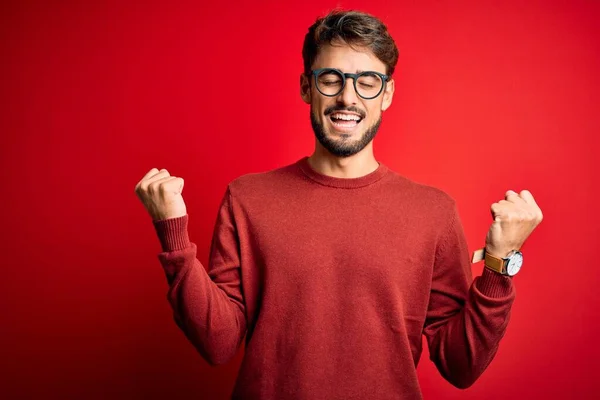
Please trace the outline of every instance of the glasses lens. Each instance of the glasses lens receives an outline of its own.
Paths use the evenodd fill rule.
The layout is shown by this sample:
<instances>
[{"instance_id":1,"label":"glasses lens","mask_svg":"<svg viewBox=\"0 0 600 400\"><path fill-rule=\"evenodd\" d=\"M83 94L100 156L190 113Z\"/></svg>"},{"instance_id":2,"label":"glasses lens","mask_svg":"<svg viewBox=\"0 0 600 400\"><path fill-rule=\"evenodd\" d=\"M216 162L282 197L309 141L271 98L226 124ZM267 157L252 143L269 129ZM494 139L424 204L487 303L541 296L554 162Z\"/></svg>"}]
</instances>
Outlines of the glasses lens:
<instances>
[{"instance_id":1,"label":"glasses lens","mask_svg":"<svg viewBox=\"0 0 600 400\"><path fill-rule=\"evenodd\" d=\"M381 90L383 85L383 81L379 75L371 73L365 73L360 75L356 83L356 87L358 94L362 97L367 98L371 98L377 96Z\"/></svg>"},{"instance_id":2,"label":"glasses lens","mask_svg":"<svg viewBox=\"0 0 600 400\"><path fill-rule=\"evenodd\" d=\"M342 90L343 82L343 77L337 72L333 70L325 70L318 74L316 81L318 90L325 95L332 96L339 94Z\"/></svg>"}]
</instances>

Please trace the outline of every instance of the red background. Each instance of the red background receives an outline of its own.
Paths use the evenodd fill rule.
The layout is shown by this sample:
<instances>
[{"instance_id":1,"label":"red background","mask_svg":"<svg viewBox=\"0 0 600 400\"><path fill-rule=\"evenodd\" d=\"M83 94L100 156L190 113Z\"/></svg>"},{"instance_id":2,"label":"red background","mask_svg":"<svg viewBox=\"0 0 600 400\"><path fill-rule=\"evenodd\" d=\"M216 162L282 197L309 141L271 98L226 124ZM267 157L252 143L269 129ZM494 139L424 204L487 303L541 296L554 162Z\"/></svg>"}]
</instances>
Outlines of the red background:
<instances>
[{"instance_id":1,"label":"red background","mask_svg":"<svg viewBox=\"0 0 600 400\"><path fill-rule=\"evenodd\" d=\"M395 97L375 141L375 156L400 174L447 191L457 200L471 250L481 247L491 220L489 206L508 189L531 189L546 217L524 247L525 267L515 280L518 293L507 333L493 363L473 387L463 392L444 382L424 353L419 369L423 392L427 399L592 398L599 378L599 271L597 259L599 224L597 201L600 67L599 1L472 1L310 1L297 4L270 1L181 4L122 2L2 2L0 17L0 96L2 240L0 398L115 398L226 399L231 390L243 351L227 366L209 367L174 324L166 298L166 281L156 255L160 248L149 218L134 194L134 185L151 167L164 168L186 180L184 194L191 220L190 233L205 264L218 204L228 182L240 175L283 166L311 153L315 143L306 105L300 100L298 82L302 68L301 49L304 34L315 18L337 5L369 11L386 21L400 50Z\"/></svg>"}]
</instances>

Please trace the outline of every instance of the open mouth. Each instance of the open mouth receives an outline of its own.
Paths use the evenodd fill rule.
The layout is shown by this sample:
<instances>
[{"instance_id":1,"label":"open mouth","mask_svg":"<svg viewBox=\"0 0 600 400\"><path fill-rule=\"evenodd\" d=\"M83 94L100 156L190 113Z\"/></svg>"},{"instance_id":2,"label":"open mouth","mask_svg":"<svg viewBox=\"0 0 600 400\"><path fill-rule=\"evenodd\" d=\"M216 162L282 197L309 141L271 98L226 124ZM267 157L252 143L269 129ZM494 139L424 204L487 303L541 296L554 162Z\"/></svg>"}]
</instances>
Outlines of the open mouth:
<instances>
[{"instance_id":1,"label":"open mouth","mask_svg":"<svg viewBox=\"0 0 600 400\"><path fill-rule=\"evenodd\" d=\"M355 128L362 120L360 116L353 114L338 113L334 112L329 115L329 118L335 128L342 130L351 130Z\"/></svg>"}]
</instances>

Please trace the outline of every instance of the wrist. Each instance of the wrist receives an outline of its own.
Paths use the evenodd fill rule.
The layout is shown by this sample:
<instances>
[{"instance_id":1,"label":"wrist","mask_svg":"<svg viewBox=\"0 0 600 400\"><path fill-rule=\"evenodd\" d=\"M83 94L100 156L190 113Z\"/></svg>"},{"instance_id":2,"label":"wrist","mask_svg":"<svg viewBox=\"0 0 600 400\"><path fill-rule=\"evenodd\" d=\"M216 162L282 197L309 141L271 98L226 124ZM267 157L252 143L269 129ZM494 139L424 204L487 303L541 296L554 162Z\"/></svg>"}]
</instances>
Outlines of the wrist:
<instances>
[{"instance_id":1,"label":"wrist","mask_svg":"<svg viewBox=\"0 0 600 400\"><path fill-rule=\"evenodd\" d=\"M505 258L509 256L512 252L515 249L500 248L493 246L486 245L484 249L485 253L497 258Z\"/></svg>"},{"instance_id":2,"label":"wrist","mask_svg":"<svg viewBox=\"0 0 600 400\"><path fill-rule=\"evenodd\" d=\"M513 277L518 273L523 263L523 256L521 252L517 250L511 250L504 257L499 257L491 253L485 251L484 260L485 267L499 274Z\"/></svg>"}]
</instances>

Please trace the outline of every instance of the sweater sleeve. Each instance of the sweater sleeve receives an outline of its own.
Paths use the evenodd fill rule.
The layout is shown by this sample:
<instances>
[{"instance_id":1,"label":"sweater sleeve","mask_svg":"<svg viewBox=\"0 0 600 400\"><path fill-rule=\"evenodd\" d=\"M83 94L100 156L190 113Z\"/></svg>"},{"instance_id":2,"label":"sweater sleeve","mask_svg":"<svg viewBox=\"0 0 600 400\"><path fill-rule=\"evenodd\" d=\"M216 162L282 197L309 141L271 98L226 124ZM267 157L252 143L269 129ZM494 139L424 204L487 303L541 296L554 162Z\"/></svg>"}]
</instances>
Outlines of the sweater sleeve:
<instances>
[{"instance_id":1,"label":"sweater sleeve","mask_svg":"<svg viewBox=\"0 0 600 400\"><path fill-rule=\"evenodd\" d=\"M434 267L430 297L424 330L430 353L430 357L444 378L458 388L466 388L472 385L488 366L497 352L500 341L506 330L515 294L512 278L500 275L485 268L482 275L473 281L471 271L471 265L464 230L459 218L455 203L453 203L453 213L437 246Z\"/></svg>"},{"instance_id":2,"label":"sweater sleeve","mask_svg":"<svg viewBox=\"0 0 600 400\"><path fill-rule=\"evenodd\" d=\"M231 196L228 188L220 204L212 240L209 258L208 272L196 257L197 247L189 239L187 230L189 215L153 222L163 250L158 256L160 263L164 269L169 286L167 297L173 311L175 322L198 351L212 366L226 363L232 359L239 349L246 331L245 305L241 285L240 268L239 241L233 216L231 210Z\"/></svg>"}]
</instances>

